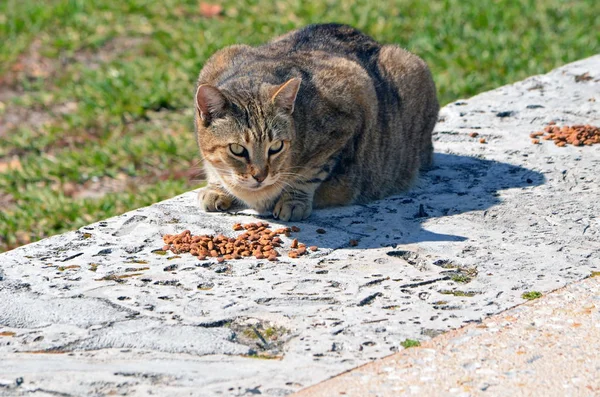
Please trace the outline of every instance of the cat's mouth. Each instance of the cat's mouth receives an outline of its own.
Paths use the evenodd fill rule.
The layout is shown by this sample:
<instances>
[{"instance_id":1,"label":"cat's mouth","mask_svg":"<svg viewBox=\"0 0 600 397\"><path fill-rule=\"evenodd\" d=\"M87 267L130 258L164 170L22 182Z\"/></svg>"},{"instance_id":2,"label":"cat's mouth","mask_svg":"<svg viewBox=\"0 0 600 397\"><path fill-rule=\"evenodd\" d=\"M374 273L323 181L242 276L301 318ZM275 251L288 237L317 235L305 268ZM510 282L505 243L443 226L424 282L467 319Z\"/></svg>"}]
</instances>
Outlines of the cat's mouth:
<instances>
[{"instance_id":1,"label":"cat's mouth","mask_svg":"<svg viewBox=\"0 0 600 397\"><path fill-rule=\"evenodd\" d=\"M264 189L273 185L274 183L257 182L250 186L246 186L245 185L246 189L254 191L259 191Z\"/></svg>"},{"instance_id":2,"label":"cat's mouth","mask_svg":"<svg viewBox=\"0 0 600 397\"><path fill-rule=\"evenodd\" d=\"M244 183L240 184L242 188L248 190L257 192L267 188L271 187L277 183L278 179L279 178L275 177L268 176L265 180L260 182L256 181L248 181Z\"/></svg>"}]
</instances>

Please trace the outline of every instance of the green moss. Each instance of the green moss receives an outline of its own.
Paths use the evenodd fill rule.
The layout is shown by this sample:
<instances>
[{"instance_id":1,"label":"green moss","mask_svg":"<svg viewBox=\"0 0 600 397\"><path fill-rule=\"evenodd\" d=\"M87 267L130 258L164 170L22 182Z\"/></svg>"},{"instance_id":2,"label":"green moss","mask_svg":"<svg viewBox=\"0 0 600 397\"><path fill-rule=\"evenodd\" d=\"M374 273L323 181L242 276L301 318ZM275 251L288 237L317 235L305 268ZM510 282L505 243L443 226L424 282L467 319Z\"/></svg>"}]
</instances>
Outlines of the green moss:
<instances>
[{"instance_id":1,"label":"green moss","mask_svg":"<svg viewBox=\"0 0 600 397\"><path fill-rule=\"evenodd\" d=\"M270 327L264 330L264 335L265 337L270 339L277 335L277 329L273 327Z\"/></svg>"},{"instance_id":2,"label":"green moss","mask_svg":"<svg viewBox=\"0 0 600 397\"><path fill-rule=\"evenodd\" d=\"M248 327L248 328L243 329L242 334L245 337L251 339L258 339L258 335L256 334L252 328Z\"/></svg>"},{"instance_id":3,"label":"green moss","mask_svg":"<svg viewBox=\"0 0 600 397\"><path fill-rule=\"evenodd\" d=\"M471 291L450 290L449 290L443 290L439 291L440 294L457 296L460 297L472 297L478 294L477 292Z\"/></svg>"},{"instance_id":4,"label":"green moss","mask_svg":"<svg viewBox=\"0 0 600 397\"><path fill-rule=\"evenodd\" d=\"M89 267L90 265L89 270L93 272L96 272L99 265L100 264L95 263L91 263L90 262Z\"/></svg>"},{"instance_id":5,"label":"green moss","mask_svg":"<svg viewBox=\"0 0 600 397\"><path fill-rule=\"evenodd\" d=\"M167 252L165 250L159 249L157 250L152 251L152 253L157 255L161 255L163 256L167 254Z\"/></svg>"},{"instance_id":6,"label":"green moss","mask_svg":"<svg viewBox=\"0 0 600 397\"><path fill-rule=\"evenodd\" d=\"M400 343L404 348L407 348L416 347L420 346L420 342L417 340L409 339L407 339Z\"/></svg>"},{"instance_id":7,"label":"green moss","mask_svg":"<svg viewBox=\"0 0 600 397\"><path fill-rule=\"evenodd\" d=\"M281 334L286 332L282 329L280 330L276 327L269 327L263 330L257 328L256 331L251 327L247 327L242 332L243 336L252 339L259 339L257 332L259 332L265 339L272 340L276 339Z\"/></svg>"},{"instance_id":8,"label":"green moss","mask_svg":"<svg viewBox=\"0 0 600 397\"><path fill-rule=\"evenodd\" d=\"M522 294L522 298L528 300L533 300L542 297L542 293L537 291L529 291Z\"/></svg>"},{"instance_id":9,"label":"green moss","mask_svg":"<svg viewBox=\"0 0 600 397\"><path fill-rule=\"evenodd\" d=\"M464 274L454 274L450 276L452 281L459 283L464 283L464 284L468 283L472 281L472 277L468 276Z\"/></svg>"},{"instance_id":10,"label":"green moss","mask_svg":"<svg viewBox=\"0 0 600 397\"><path fill-rule=\"evenodd\" d=\"M592 271L590 275L590 277L600 277L600 271Z\"/></svg>"}]
</instances>

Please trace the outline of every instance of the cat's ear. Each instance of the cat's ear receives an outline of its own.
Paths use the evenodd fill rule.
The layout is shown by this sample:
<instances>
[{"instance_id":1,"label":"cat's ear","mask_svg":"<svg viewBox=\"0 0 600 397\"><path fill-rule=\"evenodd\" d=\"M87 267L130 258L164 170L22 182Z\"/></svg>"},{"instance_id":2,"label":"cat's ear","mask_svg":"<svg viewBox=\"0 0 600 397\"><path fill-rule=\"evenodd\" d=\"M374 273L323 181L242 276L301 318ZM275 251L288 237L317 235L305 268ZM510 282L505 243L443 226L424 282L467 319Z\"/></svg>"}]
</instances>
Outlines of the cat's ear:
<instances>
[{"instance_id":1,"label":"cat's ear","mask_svg":"<svg viewBox=\"0 0 600 397\"><path fill-rule=\"evenodd\" d=\"M285 110L290 114L293 112L296 98L301 82L301 78L293 78L279 86L274 87L271 92L271 102L278 107Z\"/></svg>"},{"instance_id":2,"label":"cat's ear","mask_svg":"<svg viewBox=\"0 0 600 397\"><path fill-rule=\"evenodd\" d=\"M199 86L196 93L196 106L201 118L206 122L209 123L213 120L223 116L228 105L227 99L220 90L213 86L205 84Z\"/></svg>"}]
</instances>

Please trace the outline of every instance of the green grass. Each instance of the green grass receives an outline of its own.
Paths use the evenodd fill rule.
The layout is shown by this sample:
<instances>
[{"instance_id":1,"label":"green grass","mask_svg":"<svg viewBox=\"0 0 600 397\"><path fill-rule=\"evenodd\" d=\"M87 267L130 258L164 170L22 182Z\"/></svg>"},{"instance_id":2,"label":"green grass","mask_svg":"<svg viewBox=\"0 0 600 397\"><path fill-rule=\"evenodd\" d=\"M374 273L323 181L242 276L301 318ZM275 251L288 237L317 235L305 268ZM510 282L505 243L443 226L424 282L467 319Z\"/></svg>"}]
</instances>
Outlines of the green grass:
<instances>
[{"instance_id":1,"label":"green grass","mask_svg":"<svg viewBox=\"0 0 600 397\"><path fill-rule=\"evenodd\" d=\"M354 25L382 42L399 44L423 57L430 64L443 104L537 74L598 52L600 3L596 1L534 0L431 1L403 0L384 2L352 0L309 2L285 0L222 1L223 14L215 19L201 16L198 0L95 0L5 0L0 2L0 127L18 114L16 126L4 126L5 132L0 137L0 251L167 198L200 185L193 177L198 155L193 136L191 99L194 82L203 63L216 49L235 43L258 44L291 29L317 22L339 22ZM126 181L107 193L95 187L96 181L115 180ZM74 190L100 190L93 195L72 194Z\"/></svg>"}]
</instances>

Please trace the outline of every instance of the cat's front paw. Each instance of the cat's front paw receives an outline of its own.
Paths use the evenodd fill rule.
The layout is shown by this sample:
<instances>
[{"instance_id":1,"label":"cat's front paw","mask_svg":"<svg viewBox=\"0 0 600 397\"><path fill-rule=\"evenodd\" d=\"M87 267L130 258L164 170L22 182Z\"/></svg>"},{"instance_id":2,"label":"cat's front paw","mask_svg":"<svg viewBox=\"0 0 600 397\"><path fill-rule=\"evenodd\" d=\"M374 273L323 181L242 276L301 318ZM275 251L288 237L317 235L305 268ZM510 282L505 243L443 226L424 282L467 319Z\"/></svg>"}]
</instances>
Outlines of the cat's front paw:
<instances>
[{"instance_id":1,"label":"cat's front paw","mask_svg":"<svg viewBox=\"0 0 600 397\"><path fill-rule=\"evenodd\" d=\"M273 216L283 221L300 221L309 217L312 212L312 200L302 200L285 194L276 202L273 212Z\"/></svg>"},{"instance_id":2,"label":"cat's front paw","mask_svg":"<svg viewBox=\"0 0 600 397\"><path fill-rule=\"evenodd\" d=\"M210 187L206 187L200 191L198 197L200 205L204 210L209 212L220 211L225 211L231 207L233 203L233 198L219 190Z\"/></svg>"}]
</instances>

